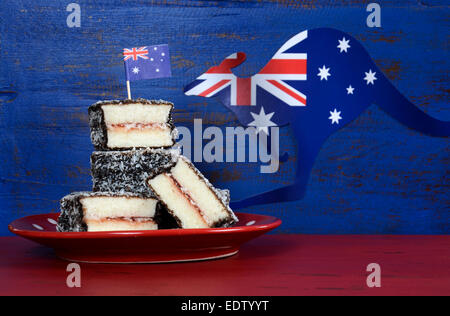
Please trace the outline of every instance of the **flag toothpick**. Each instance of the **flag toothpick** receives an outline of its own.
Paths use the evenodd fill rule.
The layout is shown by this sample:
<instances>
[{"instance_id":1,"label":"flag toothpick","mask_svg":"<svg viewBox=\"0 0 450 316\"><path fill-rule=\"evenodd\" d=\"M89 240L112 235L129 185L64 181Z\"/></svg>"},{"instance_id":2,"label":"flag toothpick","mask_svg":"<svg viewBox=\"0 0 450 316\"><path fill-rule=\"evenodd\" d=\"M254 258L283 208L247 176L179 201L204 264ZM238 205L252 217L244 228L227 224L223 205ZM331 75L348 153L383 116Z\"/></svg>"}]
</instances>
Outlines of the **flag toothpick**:
<instances>
[{"instance_id":1,"label":"flag toothpick","mask_svg":"<svg viewBox=\"0 0 450 316\"><path fill-rule=\"evenodd\" d=\"M162 44L164 45L149 46L127 49L125 48L123 53L125 68L128 99L131 99L131 95L130 82L133 81L158 78L171 77L171 69L169 49L168 44Z\"/></svg>"},{"instance_id":2,"label":"flag toothpick","mask_svg":"<svg viewBox=\"0 0 450 316\"><path fill-rule=\"evenodd\" d=\"M127 87L128 99L130 100L132 99L131 95L130 82L129 80L126 81Z\"/></svg>"}]
</instances>

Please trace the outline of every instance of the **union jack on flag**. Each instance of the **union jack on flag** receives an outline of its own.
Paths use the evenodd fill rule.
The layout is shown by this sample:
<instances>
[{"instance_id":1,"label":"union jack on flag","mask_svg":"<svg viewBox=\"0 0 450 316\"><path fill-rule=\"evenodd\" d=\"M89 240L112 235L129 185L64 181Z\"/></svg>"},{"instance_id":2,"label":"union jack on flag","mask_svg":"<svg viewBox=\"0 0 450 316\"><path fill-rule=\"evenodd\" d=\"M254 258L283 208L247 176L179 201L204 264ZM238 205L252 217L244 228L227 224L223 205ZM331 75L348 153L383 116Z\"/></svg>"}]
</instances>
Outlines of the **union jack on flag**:
<instances>
[{"instance_id":1,"label":"union jack on flag","mask_svg":"<svg viewBox=\"0 0 450 316\"><path fill-rule=\"evenodd\" d=\"M307 78L307 54L303 53L299 53L289 52L290 49L307 38L307 32L303 32L294 37L281 47L278 51L263 69L257 74L248 78L240 78L233 74L231 69L237 67L245 61L246 57L245 53L239 53L233 54L228 57L218 66L210 68L207 72L198 77L196 81L185 88L185 95L196 95L206 97L212 97L216 96L225 89L230 88L229 93L230 105L237 106L254 106L258 104L258 99L257 89L258 87L264 90L290 106L306 106L307 97L287 82L294 81L305 81Z\"/></svg>"},{"instance_id":2,"label":"union jack on flag","mask_svg":"<svg viewBox=\"0 0 450 316\"><path fill-rule=\"evenodd\" d=\"M124 57L124 61L131 59L137 62L138 58L147 59L145 60L149 59L148 55L149 51L148 51L147 47L141 47L139 48L135 48L129 49L125 48L123 53Z\"/></svg>"}]
</instances>

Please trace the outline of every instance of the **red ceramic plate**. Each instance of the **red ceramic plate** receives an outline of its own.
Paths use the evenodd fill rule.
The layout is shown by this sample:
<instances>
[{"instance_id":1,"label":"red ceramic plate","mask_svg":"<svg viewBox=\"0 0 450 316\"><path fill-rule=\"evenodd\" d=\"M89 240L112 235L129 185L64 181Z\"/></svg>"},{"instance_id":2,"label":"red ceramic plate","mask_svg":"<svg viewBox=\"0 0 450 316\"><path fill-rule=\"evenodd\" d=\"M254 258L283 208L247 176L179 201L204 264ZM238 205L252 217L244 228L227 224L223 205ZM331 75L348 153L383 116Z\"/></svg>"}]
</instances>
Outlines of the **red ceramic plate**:
<instances>
[{"instance_id":1,"label":"red ceramic plate","mask_svg":"<svg viewBox=\"0 0 450 316\"><path fill-rule=\"evenodd\" d=\"M150 231L100 232L61 233L56 231L56 220L60 214L54 213L24 217L13 222L9 226L10 231L18 235L54 249L57 256L68 261L98 263L154 263L192 261L224 258L236 254L239 250L240 245L277 227L281 224L281 220L268 216L241 213L237 213L239 223L229 228L156 230Z\"/></svg>"}]
</instances>

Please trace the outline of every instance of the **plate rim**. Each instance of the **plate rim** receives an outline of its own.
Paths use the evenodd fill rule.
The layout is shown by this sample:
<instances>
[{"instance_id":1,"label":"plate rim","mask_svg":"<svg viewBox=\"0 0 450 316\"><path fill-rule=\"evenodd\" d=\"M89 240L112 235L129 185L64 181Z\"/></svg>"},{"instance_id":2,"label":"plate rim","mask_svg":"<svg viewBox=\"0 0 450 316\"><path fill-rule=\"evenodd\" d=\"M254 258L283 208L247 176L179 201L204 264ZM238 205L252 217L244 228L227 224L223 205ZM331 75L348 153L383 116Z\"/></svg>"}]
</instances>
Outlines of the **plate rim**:
<instances>
[{"instance_id":1,"label":"plate rim","mask_svg":"<svg viewBox=\"0 0 450 316\"><path fill-rule=\"evenodd\" d=\"M49 216L48 218L53 218L60 213L46 213L30 215L22 217L13 221L8 225L8 229L14 234L24 237L59 239L100 239L115 238L138 237L144 237L159 236L157 237L172 236L201 235L220 234L230 234L246 232L253 232L273 230L282 224L282 220L273 216L258 214L238 212L234 213L238 216L242 214L261 217L271 220L272 221L266 224L234 227L214 228L179 229L166 229L146 231L141 230L133 231L119 231L97 232L59 232L43 231L25 230L17 228L14 226L16 222L24 220L28 218Z\"/></svg>"},{"instance_id":2,"label":"plate rim","mask_svg":"<svg viewBox=\"0 0 450 316\"><path fill-rule=\"evenodd\" d=\"M208 257L202 257L194 259L168 259L168 260L142 261L96 261L76 259L62 257L57 255L57 257L63 260L70 262L74 262L90 264L118 264L122 265L149 264L169 264L182 263L197 262L215 260L228 258L234 256L240 252L240 249L231 252L220 255Z\"/></svg>"}]
</instances>

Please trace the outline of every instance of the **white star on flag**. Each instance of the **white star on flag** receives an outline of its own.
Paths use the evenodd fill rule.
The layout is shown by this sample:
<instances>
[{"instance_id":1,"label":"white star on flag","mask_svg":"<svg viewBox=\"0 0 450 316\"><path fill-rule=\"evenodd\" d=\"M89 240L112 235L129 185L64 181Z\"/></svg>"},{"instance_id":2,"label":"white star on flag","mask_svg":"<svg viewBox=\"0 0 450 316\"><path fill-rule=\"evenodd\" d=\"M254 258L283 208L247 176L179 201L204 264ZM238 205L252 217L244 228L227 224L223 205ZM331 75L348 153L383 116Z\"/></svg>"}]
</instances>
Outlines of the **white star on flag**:
<instances>
[{"instance_id":1,"label":"white star on flag","mask_svg":"<svg viewBox=\"0 0 450 316\"><path fill-rule=\"evenodd\" d=\"M354 88L350 85L347 89L346 87L347 93L348 95L352 94L353 96L354 92L355 88Z\"/></svg>"},{"instance_id":2,"label":"white star on flag","mask_svg":"<svg viewBox=\"0 0 450 316\"><path fill-rule=\"evenodd\" d=\"M328 77L332 75L329 73L330 69L331 68L326 68L325 64L322 68L319 68L319 73L318 75L321 79L321 81L325 79L326 80L328 80Z\"/></svg>"},{"instance_id":3,"label":"white star on flag","mask_svg":"<svg viewBox=\"0 0 450 316\"><path fill-rule=\"evenodd\" d=\"M335 124L339 124L339 120L340 120L343 118L339 115L341 114L340 110L338 113L337 109L333 109L335 110L332 113L330 110L330 115L332 115L328 118L332 121L332 124L337 123Z\"/></svg>"},{"instance_id":4,"label":"white star on flag","mask_svg":"<svg viewBox=\"0 0 450 316\"><path fill-rule=\"evenodd\" d=\"M347 53L348 52L348 48L352 47L349 44L349 40L346 40L345 37L341 40L339 40L339 45L337 46L340 50L340 53L345 52Z\"/></svg>"},{"instance_id":5,"label":"white star on flag","mask_svg":"<svg viewBox=\"0 0 450 316\"><path fill-rule=\"evenodd\" d=\"M132 71L134 74L138 74L140 71L141 70L137 67L134 67Z\"/></svg>"},{"instance_id":6,"label":"white star on flag","mask_svg":"<svg viewBox=\"0 0 450 316\"><path fill-rule=\"evenodd\" d=\"M369 72L365 72L366 77L365 75L364 81L365 79L367 83L368 86L370 84L374 85L375 80L377 80L376 75L375 77L376 73L377 72L372 72L372 70L369 70Z\"/></svg>"},{"instance_id":7,"label":"white star on flag","mask_svg":"<svg viewBox=\"0 0 450 316\"><path fill-rule=\"evenodd\" d=\"M264 109L262 106L260 112L261 113L257 114L250 112L254 120L254 121L248 124L250 126L254 126L257 128L257 132L258 134L261 130L262 131L267 135L269 135L268 127L274 126L278 126L276 124L271 121L271 119L274 114L274 112L267 114L266 114Z\"/></svg>"}]
</instances>

